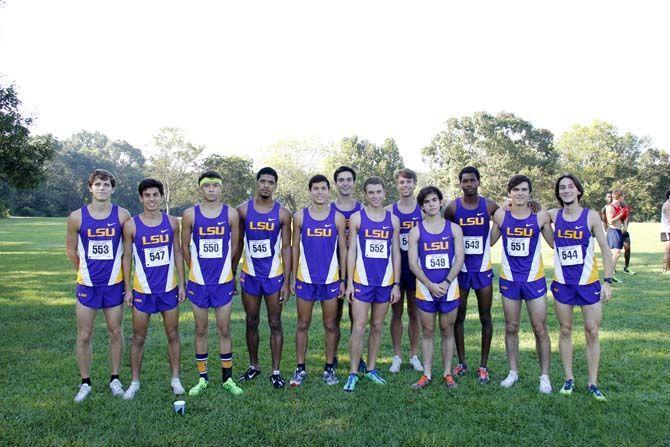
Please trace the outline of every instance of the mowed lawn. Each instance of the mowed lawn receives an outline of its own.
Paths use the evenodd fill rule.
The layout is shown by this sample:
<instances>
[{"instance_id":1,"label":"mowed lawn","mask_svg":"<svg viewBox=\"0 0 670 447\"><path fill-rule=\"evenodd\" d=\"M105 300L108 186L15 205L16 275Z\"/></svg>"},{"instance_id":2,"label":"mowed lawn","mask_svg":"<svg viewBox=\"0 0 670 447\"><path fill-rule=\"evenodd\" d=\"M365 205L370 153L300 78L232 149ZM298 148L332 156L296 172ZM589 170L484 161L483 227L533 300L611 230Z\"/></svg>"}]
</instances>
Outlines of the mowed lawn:
<instances>
[{"instance_id":1,"label":"mowed lawn","mask_svg":"<svg viewBox=\"0 0 670 447\"><path fill-rule=\"evenodd\" d=\"M173 414L165 340L160 315L153 318L146 347L141 389L134 402L111 397L108 387L107 337L103 316L99 315L95 332L92 376L93 393L81 406L72 402L80 380L75 359L74 272L64 255L65 219L0 219L0 381L3 396L0 414L0 445L339 445L670 445L670 276L661 275L662 246L658 240L658 224L635 224L631 226L634 277L620 275L624 282L614 287L614 298L605 308L601 337L602 351L600 386L609 401L596 403L586 392L586 372L581 314L575 313L575 369L577 390L570 398L558 394L540 395L537 390L539 372L534 343L526 311L522 319L520 384L507 391L497 384L508 372L503 340L503 316L498 293L493 303L494 335L490 361L491 384L480 386L472 373L459 381L459 389L447 390L437 379L427 390L415 391L408 388L419 376L405 364L398 375L387 373L392 353L389 330L385 328L379 368L389 383L383 387L362 381L355 393L345 394L342 389L347 370L339 368L340 386L328 387L319 380L323 364L323 334L318 307L314 316L307 364L310 375L303 388L275 390L269 384L270 360L267 324L261 324L261 378L245 386L244 396L231 396L221 389L215 326L210 323L210 371L213 379L207 392L199 398L187 398L187 414L183 417ZM181 305L182 381L187 389L195 383L197 375L194 360L194 326L189 303ZM282 369L287 382L295 366L295 297L291 298L284 313L285 344ZM236 377L246 368L248 360L244 338L244 314L239 298L235 299L232 322ZM479 328L475 299L471 295L466 331L466 347L471 371L479 365ZM556 391L564 378L558 352L558 326L550 299L548 323L553 347L551 377ZM130 382L129 351L125 349L121 376L124 386ZM347 362L347 322L339 352L342 365ZM129 310L124 321L126 349L132 334ZM544 258L551 279L551 252L546 250ZM436 359L433 376L440 377L440 361ZM493 249L499 260L499 244Z\"/></svg>"}]
</instances>

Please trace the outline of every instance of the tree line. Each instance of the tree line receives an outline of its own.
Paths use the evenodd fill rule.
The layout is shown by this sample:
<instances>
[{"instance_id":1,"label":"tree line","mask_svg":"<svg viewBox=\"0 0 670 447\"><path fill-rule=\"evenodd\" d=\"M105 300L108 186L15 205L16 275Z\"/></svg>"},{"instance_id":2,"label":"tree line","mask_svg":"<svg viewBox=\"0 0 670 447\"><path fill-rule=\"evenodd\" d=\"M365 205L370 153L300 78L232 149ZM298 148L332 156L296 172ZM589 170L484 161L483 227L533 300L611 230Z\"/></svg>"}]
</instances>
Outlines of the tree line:
<instances>
[{"instance_id":1,"label":"tree line","mask_svg":"<svg viewBox=\"0 0 670 447\"><path fill-rule=\"evenodd\" d=\"M534 127L531 123L511 113L503 112L496 115L481 112L468 116L448 119L443 128L421 152L430 170L419 174L419 186L431 183L443 188L448 198L458 195L458 170L467 165L475 165L482 174L481 192L495 200L502 200L506 195L506 182L512 174L523 173L533 179L533 195L547 207L555 206L554 179L563 172L571 172L581 179L585 188L584 205L599 209L603 204L605 193L614 188L624 189L634 220L657 220L664 192L670 188L670 156L666 150L655 148L649 138L621 132L612 124L595 120L591 125L576 125L556 139L549 130ZM144 151L123 140L113 140L98 132L81 131L62 141L48 135L32 136L28 130L32 120L21 116L14 88L0 88L0 214L22 216L64 216L87 201L89 196L85 179L94 168L103 168L112 171L119 180L114 196L115 202L134 213L141 212L135 187L142 178L150 176L160 179L165 184L166 206L176 216L198 199L196 180L198 173L208 169L218 170L228 180L224 185L224 199L235 206L251 197L255 189L255 170L259 168L249 158L216 154L204 155L206 147L190 142L181 128L169 127L161 128L154 137L154 151ZM344 164L356 169L359 180L376 174L386 182L388 202L398 199L394 184L394 172L405 166L396 143L391 137L379 145L356 135L328 144L314 140L281 141L263 150L262 164L275 167L279 175L277 198L293 212L309 203L307 184L312 174L323 173L329 177L337 167ZM356 184L361 198L361 180Z\"/></svg>"}]
</instances>

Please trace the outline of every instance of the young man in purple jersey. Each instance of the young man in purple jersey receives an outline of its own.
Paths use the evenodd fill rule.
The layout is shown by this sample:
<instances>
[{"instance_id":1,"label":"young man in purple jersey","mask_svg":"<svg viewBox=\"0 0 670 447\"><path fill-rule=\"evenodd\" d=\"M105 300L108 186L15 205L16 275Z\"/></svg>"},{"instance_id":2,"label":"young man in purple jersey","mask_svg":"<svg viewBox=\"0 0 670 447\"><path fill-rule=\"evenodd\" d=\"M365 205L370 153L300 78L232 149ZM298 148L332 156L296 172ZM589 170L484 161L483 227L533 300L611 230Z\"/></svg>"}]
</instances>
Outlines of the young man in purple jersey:
<instances>
[{"instance_id":1,"label":"young man in purple jersey","mask_svg":"<svg viewBox=\"0 0 670 447\"><path fill-rule=\"evenodd\" d=\"M243 256L242 272L240 276L243 303L246 315L246 340L249 353L250 365L246 372L238 379L242 381L251 381L261 373L258 358L259 334L258 330L261 304L264 297L270 330L270 344L272 359L272 371L270 378L273 388L284 388L285 383L280 371L281 358L283 347L283 331L281 319L282 308L290 296L291 240L291 213L274 200L273 196L277 186L278 176L274 168L264 167L257 174L257 190L254 198L238 206L241 248L232 260L233 272L235 272L239 259Z\"/></svg>"},{"instance_id":2,"label":"young man in purple jersey","mask_svg":"<svg viewBox=\"0 0 670 447\"><path fill-rule=\"evenodd\" d=\"M163 184L157 180L148 178L141 181L138 187L139 199L143 206L143 211L125 224L123 231L124 246L123 263L123 275L125 287L124 300L127 306L132 307L133 334L131 345L131 362L132 382L122 397L127 400L133 400L140 387L140 376L145 342L151 315L161 313L168 342L168 355L172 374L171 389L176 396L185 392L179 378L180 366L180 342L178 329L179 315L178 304L185 300L184 269L179 233L179 224L178 219L161 211L164 194ZM134 259L134 276L131 282L131 259Z\"/></svg>"},{"instance_id":3,"label":"young man in purple jersey","mask_svg":"<svg viewBox=\"0 0 670 447\"><path fill-rule=\"evenodd\" d=\"M384 208L385 191L382 179L378 177L369 177L364 184L364 190L367 206L351 216L348 250L347 269L348 274L346 295L352 307L353 319L349 344L350 358L350 374L343 390L350 392L354 391L357 383L362 340L369 320L370 332L368 343L368 366L365 378L374 383L382 385L387 383L378 373L376 367L376 358L380 343L383 324L388 307L399 299L400 250L398 233L400 228L398 218Z\"/></svg>"},{"instance_id":4,"label":"young man in purple jersey","mask_svg":"<svg viewBox=\"0 0 670 447\"><path fill-rule=\"evenodd\" d=\"M391 337L394 354L389 372L399 373L402 362L402 351L401 346L403 329L404 297L406 297L407 305L410 357L409 362L416 371L423 371L423 367L417 355L420 332L419 317L415 301L416 279L410 268L408 258L408 240L410 230L422 220L422 211L414 195L417 181L417 174L409 168L403 168L398 171L395 176L399 199L396 203L387 206L386 209L398 217L400 225L399 238L401 251L400 300L392 305L392 316L390 324Z\"/></svg>"},{"instance_id":5,"label":"young man in purple jersey","mask_svg":"<svg viewBox=\"0 0 670 447\"><path fill-rule=\"evenodd\" d=\"M597 400L606 400L597 385L600 354L599 331L602 319L602 304L611 298L611 286L613 270L612 258L600 217L596 211L581 207L580 201L585 189L573 174L564 174L557 179L555 186L555 196L562 208L549 210L554 227L555 255L554 261L555 276L551 286L556 314L560 326L559 349L565 373L565 382L559 393L570 396L575 386L573 371L573 345L572 340L573 312L574 306L580 306L582 311L586 341L586 355L588 371L588 392ZM604 268L604 282L601 288L595 250L596 241L602 253Z\"/></svg>"},{"instance_id":6,"label":"young man in purple jersey","mask_svg":"<svg viewBox=\"0 0 670 447\"><path fill-rule=\"evenodd\" d=\"M201 197L200 203L185 210L182 219L181 243L185 261L189 268L189 275L186 294L191 302L195 323L195 338L196 364L199 375L198 383L189 390L189 395L194 396L202 394L209 384L208 363L208 331L209 323L208 312L211 307L214 311L219 341L219 350L222 373L223 389L235 395L243 394L243 390L234 383L232 376L233 353L230 331L230 318L232 310L232 301L235 289L231 260L238 249L239 237L239 220L237 210L221 201L223 177L215 171L207 171L200 175L198 181Z\"/></svg>"},{"instance_id":7,"label":"young man in purple jersey","mask_svg":"<svg viewBox=\"0 0 670 447\"><path fill-rule=\"evenodd\" d=\"M502 236L502 255L500 277L500 290L503 297L503 309L505 317L505 343L510 372L500 385L505 388L511 388L518 380L519 339L518 335L522 302L525 301L536 342L536 349L541 369L539 389L541 393L548 394L552 392L549 375L551 347L546 325L546 283L541 253L540 233L552 248L554 244L550 218L547 212L532 213L528 206L532 185L530 179L523 175L514 175L508 182L507 189L511 202L511 208L508 212L500 208L494 213L493 220L495 224L491 231L491 246Z\"/></svg>"},{"instance_id":8,"label":"young man in purple jersey","mask_svg":"<svg viewBox=\"0 0 670 447\"><path fill-rule=\"evenodd\" d=\"M350 166L341 166L334 171L333 178L337 192L337 198L330 204L334 209L343 215L345 219L346 239L347 245L349 234L349 220L352 214L359 211L363 205L352 196L355 190L356 172ZM341 323L343 312L344 300L338 300L337 321L338 328L341 327ZM337 369L338 363L337 351L339 346L340 336L341 332L338 332L336 343L336 354L334 360L334 369ZM359 371L364 373L366 370L365 360L361 359L359 367ZM348 306L349 322L353 321L351 306ZM346 265L346 260L341 261Z\"/></svg>"},{"instance_id":9,"label":"young man in purple jersey","mask_svg":"<svg viewBox=\"0 0 670 447\"><path fill-rule=\"evenodd\" d=\"M481 344L480 365L477 371L479 383L484 384L489 382L488 360L493 330L491 311L493 292L493 273L491 259L489 238L491 217L499 207L495 202L479 195L480 173L474 166L466 166L459 172L459 182L463 195L449 203L444 214L446 219L459 225L462 229L464 240L464 262L459 275L460 303L454 329L457 351L459 362L452 373L456 376L463 375L467 372L464 338L464 325L467 309L467 301L470 289L474 289L477 300L481 330Z\"/></svg>"},{"instance_id":10,"label":"young man in purple jersey","mask_svg":"<svg viewBox=\"0 0 670 447\"><path fill-rule=\"evenodd\" d=\"M453 327L459 305L459 294L458 275L464 259L463 238L460 226L443 218L440 208L443 197L441 191L433 186L428 186L420 190L417 200L421 205L425 219L412 229L409 234L409 265L416 277L416 303L422 328L422 350L424 361L424 373L419 380L411 386L415 389L423 389L432 382L432 363L435 326L435 320L438 315L441 335L441 348L443 364L443 381L448 388L455 388L457 384L451 372L451 366L454 344Z\"/></svg>"},{"instance_id":11,"label":"young man in purple jersey","mask_svg":"<svg viewBox=\"0 0 670 447\"><path fill-rule=\"evenodd\" d=\"M291 291L296 295L298 319L296 329L296 352L297 366L289 385L295 387L300 386L307 377L306 362L309 329L315 302L320 302L324 327L326 335L326 359L323 374L323 381L330 386L339 383L333 366L340 329L337 323L338 302L343 299L345 289L346 265L346 248L345 217L329 205L330 193L330 183L324 175L315 175L310 180L308 186L311 198L311 205L296 213L293 220L292 267Z\"/></svg>"},{"instance_id":12,"label":"young man in purple jersey","mask_svg":"<svg viewBox=\"0 0 670 447\"><path fill-rule=\"evenodd\" d=\"M123 395L124 391L119 378L119 372L123 347L122 323L123 317L123 280L120 263L123 252L122 237L122 227L130 218L128 211L111 203L111 199L116 183L113 173L97 168L88 178L88 188L91 195L91 203L71 213L67 221L66 246L66 254L77 271L77 287L76 316L78 328L76 350L77 361L81 377L81 384L78 392L74 399L78 403L86 399L92 388L90 377L92 350L92 338L97 311L102 309L106 320L109 337L109 356L111 372L109 387L114 396Z\"/></svg>"}]
</instances>

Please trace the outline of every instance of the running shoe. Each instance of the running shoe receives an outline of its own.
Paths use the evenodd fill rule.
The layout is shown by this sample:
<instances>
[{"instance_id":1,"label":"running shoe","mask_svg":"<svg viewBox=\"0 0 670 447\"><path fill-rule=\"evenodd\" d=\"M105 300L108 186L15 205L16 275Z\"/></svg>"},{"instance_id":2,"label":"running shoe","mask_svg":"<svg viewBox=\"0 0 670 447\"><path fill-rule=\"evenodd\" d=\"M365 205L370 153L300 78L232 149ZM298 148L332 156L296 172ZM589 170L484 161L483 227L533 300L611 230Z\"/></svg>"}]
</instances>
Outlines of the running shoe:
<instances>
[{"instance_id":1,"label":"running shoe","mask_svg":"<svg viewBox=\"0 0 670 447\"><path fill-rule=\"evenodd\" d=\"M453 369L452 374L455 376L462 376L466 374L467 374L468 368L467 370L467 365L464 363L458 363Z\"/></svg>"},{"instance_id":2,"label":"running shoe","mask_svg":"<svg viewBox=\"0 0 670 447\"><path fill-rule=\"evenodd\" d=\"M260 369L258 369L252 366L249 366L248 370L242 375L239 377L238 381L242 382L249 381L250 381L254 379L261 374L261 373Z\"/></svg>"},{"instance_id":3,"label":"running shoe","mask_svg":"<svg viewBox=\"0 0 670 447\"><path fill-rule=\"evenodd\" d=\"M378 373L376 369L375 369L366 373L364 377L368 380L376 384L383 385L387 384L386 380L381 377Z\"/></svg>"},{"instance_id":4,"label":"running shoe","mask_svg":"<svg viewBox=\"0 0 670 447\"><path fill-rule=\"evenodd\" d=\"M130 385L125 392L123 396L124 401L125 400L133 400L137 392L139 391L140 387L140 382L138 381L132 381Z\"/></svg>"},{"instance_id":5,"label":"running shoe","mask_svg":"<svg viewBox=\"0 0 670 447\"><path fill-rule=\"evenodd\" d=\"M244 393L244 390L237 385L230 376L223 384L223 388L227 391L234 395L240 395Z\"/></svg>"},{"instance_id":6,"label":"running shoe","mask_svg":"<svg viewBox=\"0 0 670 447\"><path fill-rule=\"evenodd\" d=\"M170 384L174 395L181 395L185 393L185 390L181 383L179 377L175 377L171 379L171 383Z\"/></svg>"},{"instance_id":7,"label":"running shoe","mask_svg":"<svg viewBox=\"0 0 670 447\"><path fill-rule=\"evenodd\" d=\"M506 388L511 388L519 379L517 372L515 371L510 370L509 374L508 375L500 384L501 387Z\"/></svg>"},{"instance_id":8,"label":"running shoe","mask_svg":"<svg viewBox=\"0 0 670 447\"><path fill-rule=\"evenodd\" d=\"M446 386L451 389L459 387L458 386L458 385L454 378L455 377L451 374L447 374L443 379Z\"/></svg>"},{"instance_id":9,"label":"running shoe","mask_svg":"<svg viewBox=\"0 0 670 447\"><path fill-rule=\"evenodd\" d=\"M359 379L358 380L358 375L355 373L350 373L350 374L343 388L345 392L351 392L355 391L356 385Z\"/></svg>"},{"instance_id":10,"label":"running shoe","mask_svg":"<svg viewBox=\"0 0 670 447\"><path fill-rule=\"evenodd\" d=\"M114 379L109 383L109 387L113 396L121 396L124 394L124 390L122 386L122 384L119 379Z\"/></svg>"},{"instance_id":11,"label":"running shoe","mask_svg":"<svg viewBox=\"0 0 670 447\"><path fill-rule=\"evenodd\" d=\"M593 395L594 398L599 401L605 401L607 400L597 386L593 385L589 385L588 390L589 394Z\"/></svg>"},{"instance_id":12,"label":"running shoe","mask_svg":"<svg viewBox=\"0 0 670 447\"><path fill-rule=\"evenodd\" d=\"M339 383L339 379L337 377L335 373L335 369L329 368L324 370L323 375L323 381L328 385L335 385Z\"/></svg>"},{"instance_id":13,"label":"running shoe","mask_svg":"<svg viewBox=\"0 0 670 447\"><path fill-rule=\"evenodd\" d=\"M400 371L400 367L402 363L402 360L400 356L396 355L394 355L392 359L392 363L389 369L390 373L397 373Z\"/></svg>"},{"instance_id":14,"label":"running shoe","mask_svg":"<svg viewBox=\"0 0 670 447\"><path fill-rule=\"evenodd\" d=\"M409 362L412 366L416 372L422 372L425 370L424 369L417 355L415 355L410 358Z\"/></svg>"},{"instance_id":15,"label":"running shoe","mask_svg":"<svg viewBox=\"0 0 670 447\"><path fill-rule=\"evenodd\" d=\"M302 385L304 381L307 377L307 373L306 370L302 369L296 369L292 377L289 382L291 387L298 387Z\"/></svg>"},{"instance_id":16,"label":"running shoe","mask_svg":"<svg viewBox=\"0 0 670 447\"><path fill-rule=\"evenodd\" d=\"M479 384L485 384L489 383L489 373L487 368L482 366L481 366L477 369L477 373Z\"/></svg>"},{"instance_id":17,"label":"running shoe","mask_svg":"<svg viewBox=\"0 0 670 447\"><path fill-rule=\"evenodd\" d=\"M412 384L411 387L413 389L421 389L425 388L431 383L431 379L429 378L424 374L421 377L418 381Z\"/></svg>"},{"instance_id":18,"label":"running shoe","mask_svg":"<svg viewBox=\"0 0 670 447\"><path fill-rule=\"evenodd\" d=\"M565 381L563 386L562 387L559 391L560 394L567 395L571 395L574 389L574 381L573 379L569 379Z\"/></svg>"},{"instance_id":19,"label":"running shoe","mask_svg":"<svg viewBox=\"0 0 670 447\"><path fill-rule=\"evenodd\" d=\"M86 383L82 383L79 388L78 392L74 398L74 402L79 403L83 402L88 396L93 388L88 384Z\"/></svg>"},{"instance_id":20,"label":"running shoe","mask_svg":"<svg viewBox=\"0 0 670 447\"><path fill-rule=\"evenodd\" d=\"M621 282L617 277L613 276L610 278L612 279L612 283L619 283Z\"/></svg>"},{"instance_id":21,"label":"running shoe","mask_svg":"<svg viewBox=\"0 0 670 447\"><path fill-rule=\"evenodd\" d=\"M365 361L361 358L360 362L359 360L358 370L361 374L365 374L367 371L367 366Z\"/></svg>"},{"instance_id":22,"label":"running shoe","mask_svg":"<svg viewBox=\"0 0 670 447\"><path fill-rule=\"evenodd\" d=\"M626 267L623 270L623 272L627 274L632 276L636 274L637 273L633 271Z\"/></svg>"},{"instance_id":23,"label":"running shoe","mask_svg":"<svg viewBox=\"0 0 670 447\"><path fill-rule=\"evenodd\" d=\"M333 369L336 370L337 370L339 364L338 357L336 356L334 356L333 361Z\"/></svg>"},{"instance_id":24,"label":"running shoe","mask_svg":"<svg viewBox=\"0 0 670 447\"><path fill-rule=\"evenodd\" d=\"M207 387L209 382L202 377L200 377L198 383L189 390L189 396L197 396L203 393Z\"/></svg>"},{"instance_id":25,"label":"running shoe","mask_svg":"<svg viewBox=\"0 0 670 447\"><path fill-rule=\"evenodd\" d=\"M285 386L285 382L281 374L273 374L271 375L270 376L270 380L272 384L272 386L276 389L280 389L284 387Z\"/></svg>"},{"instance_id":26,"label":"running shoe","mask_svg":"<svg viewBox=\"0 0 670 447\"><path fill-rule=\"evenodd\" d=\"M541 375L540 377L539 390L541 393L546 394L551 394L552 392L552 387L550 381L550 379L548 375Z\"/></svg>"}]
</instances>

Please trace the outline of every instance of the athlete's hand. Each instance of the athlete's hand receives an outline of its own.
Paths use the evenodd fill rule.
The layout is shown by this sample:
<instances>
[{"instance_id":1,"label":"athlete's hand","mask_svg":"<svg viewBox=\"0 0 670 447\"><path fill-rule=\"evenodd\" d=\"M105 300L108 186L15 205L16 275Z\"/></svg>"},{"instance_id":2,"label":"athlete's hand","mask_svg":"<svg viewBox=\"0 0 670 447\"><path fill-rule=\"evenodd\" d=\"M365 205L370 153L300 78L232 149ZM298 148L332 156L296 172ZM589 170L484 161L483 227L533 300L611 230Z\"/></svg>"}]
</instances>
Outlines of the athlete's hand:
<instances>
[{"instance_id":1,"label":"athlete's hand","mask_svg":"<svg viewBox=\"0 0 670 447\"><path fill-rule=\"evenodd\" d=\"M606 303L607 302L611 299L612 295L611 285L609 283L605 282L604 281L601 291L602 295L601 296L602 301Z\"/></svg>"},{"instance_id":2,"label":"athlete's hand","mask_svg":"<svg viewBox=\"0 0 670 447\"><path fill-rule=\"evenodd\" d=\"M399 301L401 296L399 286L397 285L393 285L391 292L391 296L390 303L394 304Z\"/></svg>"},{"instance_id":3,"label":"athlete's hand","mask_svg":"<svg viewBox=\"0 0 670 447\"><path fill-rule=\"evenodd\" d=\"M290 297L290 286L289 281L284 281L284 282L281 289L280 288L279 298L279 302L283 304L287 303L289 301Z\"/></svg>"},{"instance_id":4,"label":"athlete's hand","mask_svg":"<svg viewBox=\"0 0 670 447\"><path fill-rule=\"evenodd\" d=\"M540 202L539 202L535 200L531 200L528 202L528 206L531 210L531 212L536 214L543 209L541 205Z\"/></svg>"},{"instance_id":5,"label":"athlete's hand","mask_svg":"<svg viewBox=\"0 0 670 447\"><path fill-rule=\"evenodd\" d=\"M131 291L126 291L124 294L124 301L127 307L132 307L133 305L133 292Z\"/></svg>"},{"instance_id":6,"label":"athlete's hand","mask_svg":"<svg viewBox=\"0 0 670 447\"><path fill-rule=\"evenodd\" d=\"M185 289L183 285L180 285L178 288L178 303L182 303L185 299L186 298L186 294Z\"/></svg>"},{"instance_id":7,"label":"athlete's hand","mask_svg":"<svg viewBox=\"0 0 670 447\"><path fill-rule=\"evenodd\" d=\"M294 278L292 278L290 284L290 293L293 295L295 295L296 283L296 279Z\"/></svg>"},{"instance_id":8,"label":"athlete's hand","mask_svg":"<svg viewBox=\"0 0 670 447\"><path fill-rule=\"evenodd\" d=\"M344 281L340 281L339 288L339 292L337 298L341 300L344 299L344 298L346 294L346 288L345 283Z\"/></svg>"},{"instance_id":9,"label":"athlete's hand","mask_svg":"<svg viewBox=\"0 0 670 447\"><path fill-rule=\"evenodd\" d=\"M348 283L346 288L345 295L349 303L353 303L354 289L353 283Z\"/></svg>"},{"instance_id":10,"label":"athlete's hand","mask_svg":"<svg viewBox=\"0 0 670 447\"><path fill-rule=\"evenodd\" d=\"M448 287L445 286L446 282L445 282L438 284L431 282L428 286L428 288L430 292L433 297L441 297L445 295L447 293Z\"/></svg>"}]
</instances>

